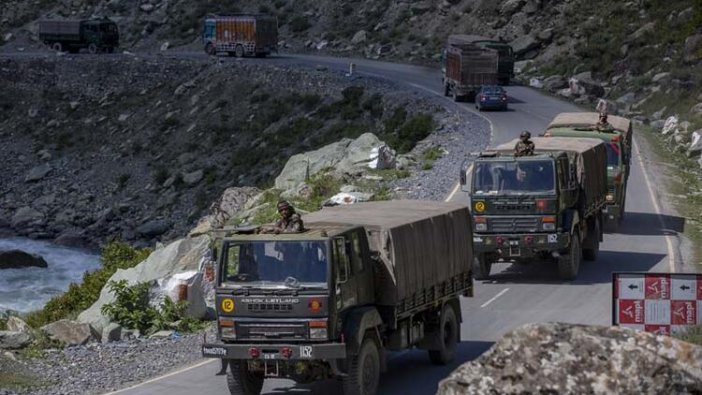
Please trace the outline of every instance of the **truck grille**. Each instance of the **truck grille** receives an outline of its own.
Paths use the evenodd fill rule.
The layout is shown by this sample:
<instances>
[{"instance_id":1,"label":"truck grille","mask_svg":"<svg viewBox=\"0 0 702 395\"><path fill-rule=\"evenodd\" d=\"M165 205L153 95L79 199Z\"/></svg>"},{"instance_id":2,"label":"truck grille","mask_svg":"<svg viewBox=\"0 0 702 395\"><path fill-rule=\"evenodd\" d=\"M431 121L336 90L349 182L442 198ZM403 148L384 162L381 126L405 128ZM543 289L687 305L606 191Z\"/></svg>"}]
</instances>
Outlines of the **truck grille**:
<instances>
[{"instance_id":1,"label":"truck grille","mask_svg":"<svg viewBox=\"0 0 702 395\"><path fill-rule=\"evenodd\" d=\"M247 305L247 310L254 313L269 312L292 312L293 308L293 304L265 303L251 303Z\"/></svg>"},{"instance_id":2,"label":"truck grille","mask_svg":"<svg viewBox=\"0 0 702 395\"><path fill-rule=\"evenodd\" d=\"M490 231L498 233L504 233L537 232L539 229L539 217L509 217L503 218L497 217L493 217L489 219L489 227Z\"/></svg>"},{"instance_id":3,"label":"truck grille","mask_svg":"<svg viewBox=\"0 0 702 395\"><path fill-rule=\"evenodd\" d=\"M253 340L257 339L264 340L291 340L306 339L308 331L305 323L237 323L237 339L249 339Z\"/></svg>"}]
</instances>

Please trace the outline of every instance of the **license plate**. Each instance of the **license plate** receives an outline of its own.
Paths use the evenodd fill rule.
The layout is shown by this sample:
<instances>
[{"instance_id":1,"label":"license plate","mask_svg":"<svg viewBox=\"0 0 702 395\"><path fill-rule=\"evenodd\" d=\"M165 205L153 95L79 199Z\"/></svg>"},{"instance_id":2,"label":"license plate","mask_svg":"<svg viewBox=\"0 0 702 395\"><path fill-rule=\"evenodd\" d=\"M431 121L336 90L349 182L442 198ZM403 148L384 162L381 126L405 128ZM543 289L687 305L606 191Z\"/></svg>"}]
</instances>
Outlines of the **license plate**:
<instances>
[{"instance_id":1,"label":"license plate","mask_svg":"<svg viewBox=\"0 0 702 395\"><path fill-rule=\"evenodd\" d=\"M263 359L266 360L272 360L277 358L278 356L278 354L270 353L268 354L264 353L263 355Z\"/></svg>"},{"instance_id":2,"label":"license plate","mask_svg":"<svg viewBox=\"0 0 702 395\"><path fill-rule=\"evenodd\" d=\"M489 100L496 100L494 101L500 100L500 97L491 96L490 98L489 96Z\"/></svg>"}]
</instances>

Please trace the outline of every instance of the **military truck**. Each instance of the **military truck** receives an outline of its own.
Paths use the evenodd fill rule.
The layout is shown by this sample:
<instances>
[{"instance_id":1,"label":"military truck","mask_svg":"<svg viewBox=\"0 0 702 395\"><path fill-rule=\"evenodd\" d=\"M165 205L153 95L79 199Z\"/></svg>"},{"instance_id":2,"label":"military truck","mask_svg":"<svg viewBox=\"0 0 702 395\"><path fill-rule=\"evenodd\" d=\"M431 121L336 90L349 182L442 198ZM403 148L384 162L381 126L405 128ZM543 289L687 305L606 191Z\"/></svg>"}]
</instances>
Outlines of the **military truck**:
<instances>
[{"instance_id":1,"label":"military truck","mask_svg":"<svg viewBox=\"0 0 702 395\"><path fill-rule=\"evenodd\" d=\"M471 271L472 252L470 214L466 205L425 201L388 201L331 207L303 216L305 230L299 233L265 234L233 229L224 234L219 243L216 295L219 341L205 343L202 347L203 356L226 359L230 364L228 383L231 394L259 394L265 377L284 377L303 383L330 378L341 378L345 394L375 395L378 386L380 372L386 369L385 350L401 350L416 347L427 350L431 363L447 364L454 358L456 345L460 340L461 313L459 295L473 296Z\"/></svg>"},{"instance_id":2,"label":"military truck","mask_svg":"<svg viewBox=\"0 0 702 395\"><path fill-rule=\"evenodd\" d=\"M625 215L627 185L630 169L633 130L631 120L617 116L608 116L609 127L597 127L599 114L591 112L584 113L562 113L557 115L549 125L543 136L548 137L579 137L598 138L604 141L607 152L607 168L608 192L606 197L607 203L604 209L605 229L609 231L616 231L623 220Z\"/></svg>"},{"instance_id":3,"label":"military truck","mask_svg":"<svg viewBox=\"0 0 702 395\"><path fill-rule=\"evenodd\" d=\"M499 259L524 263L537 258L556 261L559 277L568 281L576 278L582 256L588 260L596 260L602 236L602 212L606 197L606 149L600 139L551 137L553 138L534 138L535 155L516 157L514 151L517 140L493 148L481 153L474 162L464 182L470 184L469 193L474 226L473 247L476 256L473 274L475 279L485 279L489 277L492 263Z\"/></svg>"},{"instance_id":4,"label":"military truck","mask_svg":"<svg viewBox=\"0 0 702 395\"><path fill-rule=\"evenodd\" d=\"M511 79L514 75L514 64L515 62L512 47L507 43L497 40L481 36L461 34L453 34L455 35L450 35L448 39L449 45L453 44L468 43L475 44L481 47L493 49L498 52L498 82L502 85L509 85Z\"/></svg>"},{"instance_id":5,"label":"military truck","mask_svg":"<svg viewBox=\"0 0 702 395\"><path fill-rule=\"evenodd\" d=\"M203 44L206 53L213 55L224 53L238 57L251 56L264 57L273 52L277 52L278 34L278 25L276 16L260 14L210 14L204 19L203 34Z\"/></svg>"},{"instance_id":6,"label":"military truck","mask_svg":"<svg viewBox=\"0 0 702 395\"><path fill-rule=\"evenodd\" d=\"M496 85L498 78L498 53L495 49L485 48L472 43L456 42L448 42L442 56L442 69L443 73L442 82L444 86L444 95L453 97L454 101L459 101L465 97L472 100L478 89L483 85Z\"/></svg>"},{"instance_id":7,"label":"military truck","mask_svg":"<svg viewBox=\"0 0 702 395\"><path fill-rule=\"evenodd\" d=\"M69 20L43 20L39 21L39 39L46 45L57 52L66 51L73 53L78 53L80 49L87 48L89 53L94 54L101 52L112 53L119 45L119 31L116 23L107 18L101 19Z\"/></svg>"}]
</instances>

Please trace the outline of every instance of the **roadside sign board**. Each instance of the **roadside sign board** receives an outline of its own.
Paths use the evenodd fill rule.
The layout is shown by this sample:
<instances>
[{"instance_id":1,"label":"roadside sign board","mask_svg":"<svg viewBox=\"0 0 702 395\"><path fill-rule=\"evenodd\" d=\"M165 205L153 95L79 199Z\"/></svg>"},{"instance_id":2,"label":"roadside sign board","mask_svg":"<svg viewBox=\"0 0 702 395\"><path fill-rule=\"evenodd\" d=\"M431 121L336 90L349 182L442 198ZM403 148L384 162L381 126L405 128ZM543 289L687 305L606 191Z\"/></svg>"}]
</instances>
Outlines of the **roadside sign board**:
<instances>
[{"instance_id":1,"label":"roadside sign board","mask_svg":"<svg viewBox=\"0 0 702 395\"><path fill-rule=\"evenodd\" d=\"M697 325L702 325L702 273L679 273L675 274L659 273L613 273L612 312L613 325L632 328L638 330L668 335L684 331L690 326Z\"/></svg>"}]
</instances>

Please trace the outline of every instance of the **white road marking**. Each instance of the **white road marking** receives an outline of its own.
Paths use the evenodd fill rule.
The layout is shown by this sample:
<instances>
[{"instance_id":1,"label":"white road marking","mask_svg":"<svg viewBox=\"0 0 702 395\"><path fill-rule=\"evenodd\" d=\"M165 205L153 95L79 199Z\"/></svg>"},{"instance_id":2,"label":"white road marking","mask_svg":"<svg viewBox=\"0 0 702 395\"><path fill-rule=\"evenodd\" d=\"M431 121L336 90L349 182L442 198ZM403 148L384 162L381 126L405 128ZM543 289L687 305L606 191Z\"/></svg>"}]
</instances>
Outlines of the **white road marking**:
<instances>
[{"instance_id":1,"label":"white road marking","mask_svg":"<svg viewBox=\"0 0 702 395\"><path fill-rule=\"evenodd\" d=\"M662 230L665 229L665 224L662 213L655 195L653 187L650 181L648 173L645 166L641 152L635 140L634 139L633 146L636 151L642 171L644 176L644 180L647 186L653 206L659 220ZM668 259L669 269L671 273L675 273L675 254L672 240L668 234L663 237L665 238L668 252Z\"/></svg>"},{"instance_id":2,"label":"white road marking","mask_svg":"<svg viewBox=\"0 0 702 395\"><path fill-rule=\"evenodd\" d=\"M160 376L151 379L138 384L122 389L116 391L103 394L104 395L110 395L117 394L131 390L145 385L151 383L182 373L205 365L212 363L217 360L213 359L208 359L197 364Z\"/></svg>"},{"instance_id":3,"label":"white road marking","mask_svg":"<svg viewBox=\"0 0 702 395\"><path fill-rule=\"evenodd\" d=\"M496 300L507 292L510 288L506 288L504 289L492 298L481 305L480 307L483 308L487 306Z\"/></svg>"}]
</instances>

